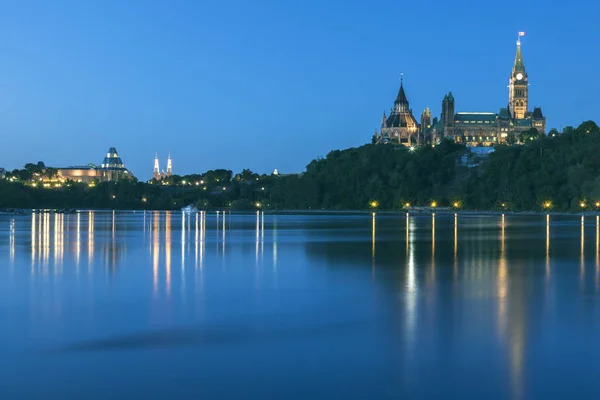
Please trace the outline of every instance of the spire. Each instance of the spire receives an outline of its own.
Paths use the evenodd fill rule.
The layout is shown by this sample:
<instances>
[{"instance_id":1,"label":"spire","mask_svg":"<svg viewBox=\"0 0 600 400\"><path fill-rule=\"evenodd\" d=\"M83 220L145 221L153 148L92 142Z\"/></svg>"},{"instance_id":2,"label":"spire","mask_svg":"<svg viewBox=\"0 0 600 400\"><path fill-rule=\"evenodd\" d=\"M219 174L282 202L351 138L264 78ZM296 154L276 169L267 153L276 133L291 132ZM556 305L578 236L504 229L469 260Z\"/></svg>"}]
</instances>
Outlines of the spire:
<instances>
[{"instance_id":1,"label":"spire","mask_svg":"<svg viewBox=\"0 0 600 400\"><path fill-rule=\"evenodd\" d=\"M154 162L154 169L153 174L154 178L158 180L160 178L160 174L159 163L158 155L156 152L156 156Z\"/></svg>"},{"instance_id":2,"label":"spire","mask_svg":"<svg viewBox=\"0 0 600 400\"><path fill-rule=\"evenodd\" d=\"M408 112L409 110L409 103L406 96L403 86L403 74L401 74L401 83L399 91L396 99L394 103L396 112Z\"/></svg>"},{"instance_id":3,"label":"spire","mask_svg":"<svg viewBox=\"0 0 600 400\"><path fill-rule=\"evenodd\" d=\"M395 104L406 104L406 105L408 109L408 102L403 86L403 74L401 74L401 83L400 87Z\"/></svg>"},{"instance_id":4,"label":"spire","mask_svg":"<svg viewBox=\"0 0 600 400\"><path fill-rule=\"evenodd\" d=\"M519 32L519 37L517 41L517 46L515 59L513 68L513 72L521 72L525 73L525 67L523 61L521 47L520 37L524 34L523 32Z\"/></svg>"},{"instance_id":5,"label":"spire","mask_svg":"<svg viewBox=\"0 0 600 400\"><path fill-rule=\"evenodd\" d=\"M385 111L385 110L383 111L381 127L384 128L386 125L387 121L387 117Z\"/></svg>"},{"instance_id":6,"label":"spire","mask_svg":"<svg viewBox=\"0 0 600 400\"><path fill-rule=\"evenodd\" d=\"M167 175L170 176L172 175L172 162L171 157L169 152L167 164Z\"/></svg>"}]
</instances>

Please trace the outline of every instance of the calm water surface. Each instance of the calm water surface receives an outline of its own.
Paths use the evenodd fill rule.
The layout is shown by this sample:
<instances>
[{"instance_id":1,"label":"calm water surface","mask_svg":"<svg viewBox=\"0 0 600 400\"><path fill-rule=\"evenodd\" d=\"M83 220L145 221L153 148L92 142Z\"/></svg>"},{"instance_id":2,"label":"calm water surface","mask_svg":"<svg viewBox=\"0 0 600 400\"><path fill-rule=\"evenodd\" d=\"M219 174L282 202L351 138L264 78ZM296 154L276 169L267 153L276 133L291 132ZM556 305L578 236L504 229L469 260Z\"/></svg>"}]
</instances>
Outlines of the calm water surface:
<instances>
[{"instance_id":1,"label":"calm water surface","mask_svg":"<svg viewBox=\"0 0 600 400\"><path fill-rule=\"evenodd\" d=\"M28 216L0 216L0 398L257 398L600 398L600 238L597 217L561 216L479 216L379 214L345 215L189 215L160 212L83 212L68 215L40 213Z\"/></svg>"}]
</instances>

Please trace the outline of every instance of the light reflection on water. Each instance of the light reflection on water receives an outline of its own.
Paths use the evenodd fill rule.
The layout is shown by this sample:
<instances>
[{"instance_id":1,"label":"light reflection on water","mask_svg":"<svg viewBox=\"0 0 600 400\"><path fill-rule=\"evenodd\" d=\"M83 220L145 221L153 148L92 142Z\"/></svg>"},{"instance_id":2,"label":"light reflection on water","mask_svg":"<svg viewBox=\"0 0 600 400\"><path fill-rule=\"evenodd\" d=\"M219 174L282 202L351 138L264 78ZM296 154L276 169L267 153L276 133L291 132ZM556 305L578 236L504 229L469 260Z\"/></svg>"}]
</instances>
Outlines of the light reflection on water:
<instances>
[{"instance_id":1,"label":"light reflection on water","mask_svg":"<svg viewBox=\"0 0 600 400\"><path fill-rule=\"evenodd\" d=\"M600 351L594 344L600 327L600 219L596 217L437 214L419 215L375 213L364 215L289 215L210 213L85 211L74 214L35 213L26 217L0 215L0 255L10 267L0 271L0 315L10 328L0 335L8 356L28 361L30 349L69 349L82 364L95 363L94 349L115 350L94 372L107 376L113 368L135 381L148 375L175 393L189 393L169 380L159 381L158 376L195 375L174 348L186 347L186 353L209 362L196 371L210 378L200 389L200 394L265 395L259 379L245 382L249 388L244 394L226 383L233 377L244 380L251 362L255 379L268 374L289 380L286 387L275 388L278 394L307 385L322 395L393 395L425 398L451 392L460 397L517 398L558 396L559 371L578 372L579 378L575 392L587 397L597 394L593 373ZM75 376L102 394L94 378L59 355L40 360L40 368L52 366L56 380L66 382ZM12 389L35 392L35 385L17 385L24 371L0 365L16 384ZM335 370L341 376L352 377L346 389L321 378ZM126 366L138 356L152 362L138 372ZM43 386L59 393L62 386L44 380ZM579 340L564 342L565 334L578 336ZM428 382L435 370L436 386ZM123 390L129 379L121 379Z\"/></svg>"}]
</instances>

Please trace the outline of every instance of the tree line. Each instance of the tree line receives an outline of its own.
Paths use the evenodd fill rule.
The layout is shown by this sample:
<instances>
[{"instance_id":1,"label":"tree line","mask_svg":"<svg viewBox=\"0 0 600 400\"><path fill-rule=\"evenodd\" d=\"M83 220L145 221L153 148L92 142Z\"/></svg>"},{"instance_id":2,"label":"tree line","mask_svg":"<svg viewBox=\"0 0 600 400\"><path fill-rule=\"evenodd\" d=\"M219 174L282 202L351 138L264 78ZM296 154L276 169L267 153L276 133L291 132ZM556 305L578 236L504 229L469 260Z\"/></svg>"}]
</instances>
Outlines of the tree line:
<instances>
[{"instance_id":1,"label":"tree line","mask_svg":"<svg viewBox=\"0 0 600 400\"><path fill-rule=\"evenodd\" d=\"M600 145L600 128L591 120L575 128L567 127L561 132L552 129L547 136L531 130L519 135L520 145L498 145L486 160L475 166L461 162L470 151L465 146L446 140L433 147L428 146L411 149L400 145L386 144L369 144L356 148L332 151L325 157L311 161L303 173L288 175L261 175L248 170L235 174L229 170L221 169L183 176L174 175L159 181L140 182L134 179L88 185L84 183L67 182L59 188L46 188L29 184L33 176L53 177L57 172L41 164L26 164L25 169L9 172L0 183L0 208L31 208L156 209L175 210L193 204L199 209L222 209L251 210L256 209L289 210L358 210L372 208L393 210L419 206L449 207L478 210L540 210L571 211L600 208Z\"/></svg>"}]
</instances>

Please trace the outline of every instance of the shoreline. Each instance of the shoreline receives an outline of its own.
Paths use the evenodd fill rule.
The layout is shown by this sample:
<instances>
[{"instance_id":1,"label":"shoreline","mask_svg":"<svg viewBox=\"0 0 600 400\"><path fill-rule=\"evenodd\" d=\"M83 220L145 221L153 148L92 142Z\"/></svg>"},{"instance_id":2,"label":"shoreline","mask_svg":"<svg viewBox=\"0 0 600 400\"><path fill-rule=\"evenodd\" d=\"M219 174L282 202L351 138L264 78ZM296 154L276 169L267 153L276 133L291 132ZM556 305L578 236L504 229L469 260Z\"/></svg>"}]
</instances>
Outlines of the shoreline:
<instances>
[{"instance_id":1,"label":"shoreline","mask_svg":"<svg viewBox=\"0 0 600 400\"><path fill-rule=\"evenodd\" d=\"M487 210L456 210L445 208L437 209L418 209L408 210L404 209L396 210L243 210L221 209L197 210L212 214L221 213L225 211L229 213L246 214L254 214L258 211L268 214L293 215L357 215L372 214L391 215L398 214L421 215L430 215L434 214L451 215L451 214L472 216L481 215L536 215L571 216L600 216L600 210L595 211L587 210L574 212L562 211L515 211L509 210L505 211ZM35 212L45 212L63 214L73 214L92 211L95 212L129 212L133 213L142 212L168 212L181 213L183 210L127 209L50 209L46 208L34 209L11 209L0 209L0 215L6 215L19 216L29 215Z\"/></svg>"}]
</instances>

